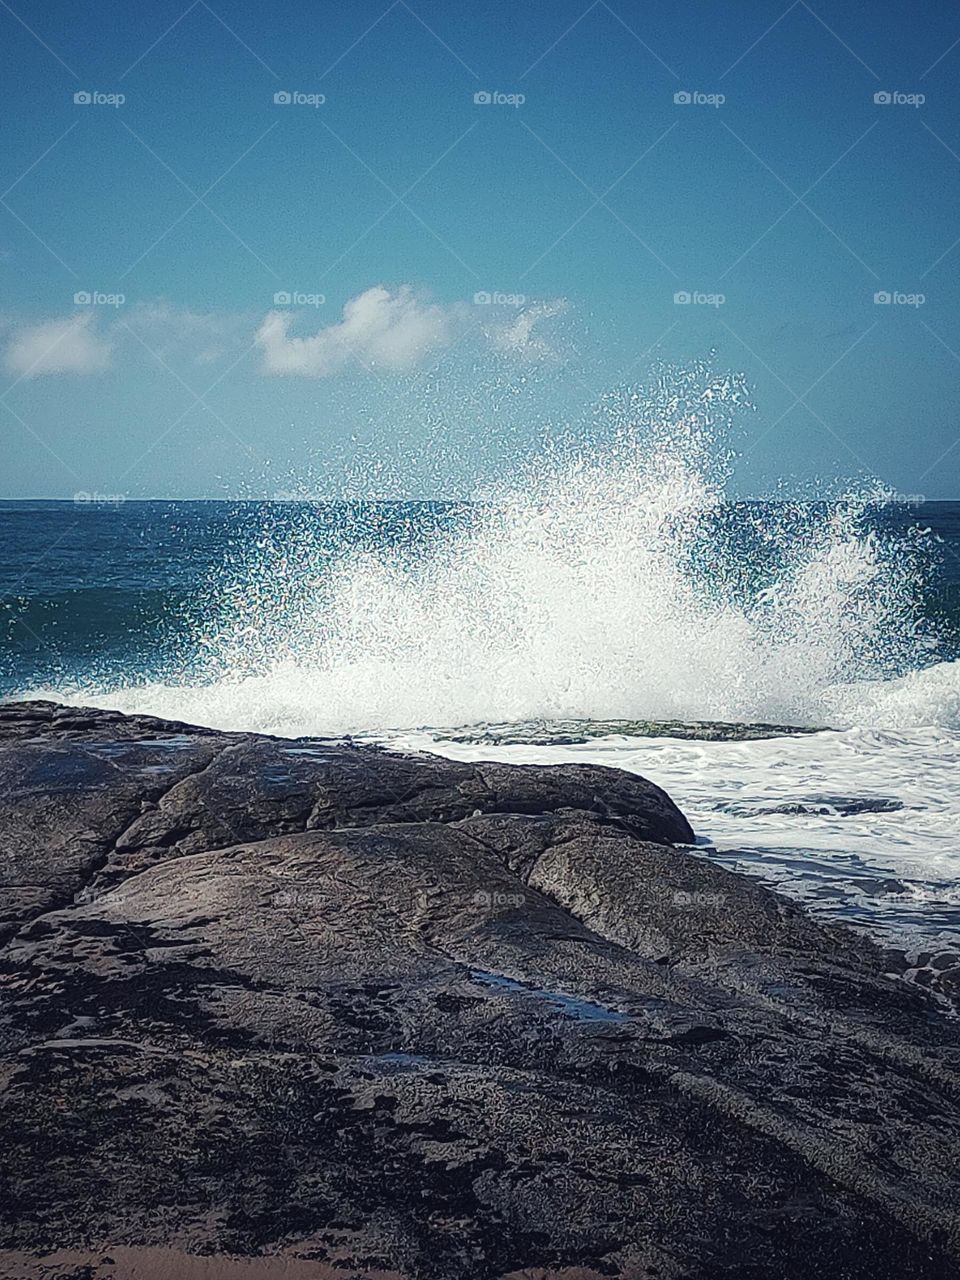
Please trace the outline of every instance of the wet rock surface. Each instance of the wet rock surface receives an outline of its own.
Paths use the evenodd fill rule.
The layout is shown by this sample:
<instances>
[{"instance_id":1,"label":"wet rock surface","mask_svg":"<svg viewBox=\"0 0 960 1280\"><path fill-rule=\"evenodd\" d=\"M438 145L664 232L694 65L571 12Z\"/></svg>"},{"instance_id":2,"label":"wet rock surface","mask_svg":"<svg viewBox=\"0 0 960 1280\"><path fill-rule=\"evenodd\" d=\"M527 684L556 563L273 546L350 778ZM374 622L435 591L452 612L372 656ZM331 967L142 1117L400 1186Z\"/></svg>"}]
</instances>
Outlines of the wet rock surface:
<instances>
[{"instance_id":1,"label":"wet rock surface","mask_svg":"<svg viewBox=\"0 0 960 1280\"><path fill-rule=\"evenodd\" d=\"M613 735L647 738L669 737L675 739L710 741L754 741L787 736L808 735L820 731L812 727L756 723L750 724L709 721L647 720L551 720L518 723L470 725L437 733L437 741L498 746L503 745L576 745Z\"/></svg>"},{"instance_id":2,"label":"wet rock surface","mask_svg":"<svg viewBox=\"0 0 960 1280\"><path fill-rule=\"evenodd\" d=\"M883 975L884 956L867 938L813 918L756 882L675 847L693 839L686 821L662 790L634 776L594 766L528 767L460 763L320 740L285 741L36 703L0 706L0 921L0 1275L31 1277L426 1277L684 1277L957 1277L960 1245L960 1030L927 991Z\"/></svg>"}]
</instances>

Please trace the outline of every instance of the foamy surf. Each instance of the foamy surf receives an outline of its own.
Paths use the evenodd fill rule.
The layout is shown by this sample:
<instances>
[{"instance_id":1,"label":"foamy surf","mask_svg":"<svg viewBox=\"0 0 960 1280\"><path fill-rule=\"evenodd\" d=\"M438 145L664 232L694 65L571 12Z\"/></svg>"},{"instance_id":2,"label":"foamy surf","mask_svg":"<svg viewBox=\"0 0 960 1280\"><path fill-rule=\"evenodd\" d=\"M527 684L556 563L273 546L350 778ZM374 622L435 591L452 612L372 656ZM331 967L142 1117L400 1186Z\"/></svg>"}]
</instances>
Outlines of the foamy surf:
<instances>
[{"instance_id":1,"label":"foamy surf","mask_svg":"<svg viewBox=\"0 0 960 1280\"><path fill-rule=\"evenodd\" d=\"M805 901L818 913L860 924L888 940L928 947L960 947L960 732L930 727L908 731L855 729L742 741L704 741L618 735L550 745L544 733L536 744L451 741L450 736L427 732L390 735L387 741L398 749L435 751L462 760L493 759L511 763L596 763L634 771L663 785L689 817L706 855L765 879L769 884Z\"/></svg>"},{"instance_id":2,"label":"foamy surf","mask_svg":"<svg viewBox=\"0 0 960 1280\"><path fill-rule=\"evenodd\" d=\"M743 398L742 386L699 367L617 405L614 428L590 447L553 445L509 480L482 488L459 521L425 541L384 546L347 528L338 546L307 503L296 520L270 524L215 575L183 645L189 674L146 685L120 681L91 693L126 710L149 710L225 727L285 733L344 733L488 721L630 718L777 722L819 726L955 724L958 702L955 668L918 670L936 656L921 619L920 594L926 548L921 534L882 536L869 518L880 498L872 489L822 504L733 504L725 499L726 459L714 440Z\"/></svg>"}]
</instances>

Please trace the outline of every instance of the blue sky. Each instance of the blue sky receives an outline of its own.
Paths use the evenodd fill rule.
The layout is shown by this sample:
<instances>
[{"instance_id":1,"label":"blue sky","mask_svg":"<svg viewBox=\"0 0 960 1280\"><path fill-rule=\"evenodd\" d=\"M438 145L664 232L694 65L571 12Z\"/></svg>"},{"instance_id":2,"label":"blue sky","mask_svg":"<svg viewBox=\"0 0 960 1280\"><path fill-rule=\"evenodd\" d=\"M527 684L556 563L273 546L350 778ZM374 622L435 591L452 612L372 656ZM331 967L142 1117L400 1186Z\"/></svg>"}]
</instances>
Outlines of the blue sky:
<instances>
[{"instance_id":1,"label":"blue sky","mask_svg":"<svg viewBox=\"0 0 960 1280\"><path fill-rule=\"evenodd\" d=\"M739 492L807 491L814 481L875 475L900 494L960 497L960 129L957 116L960 16L951 4L760 3L487 3L475 6L382 0L340 6L161 0L145 9L109 0L28 7L0 2L2 130L0 170L0 496L226 497L339 487L356 473L381 494L460 492L473 471L504 464L549 426L581 423L605 390L643 379L655 357L683 364L714 351L717 368L746 374L757 408L735 428Z\"/></svg>"}]
</instances>

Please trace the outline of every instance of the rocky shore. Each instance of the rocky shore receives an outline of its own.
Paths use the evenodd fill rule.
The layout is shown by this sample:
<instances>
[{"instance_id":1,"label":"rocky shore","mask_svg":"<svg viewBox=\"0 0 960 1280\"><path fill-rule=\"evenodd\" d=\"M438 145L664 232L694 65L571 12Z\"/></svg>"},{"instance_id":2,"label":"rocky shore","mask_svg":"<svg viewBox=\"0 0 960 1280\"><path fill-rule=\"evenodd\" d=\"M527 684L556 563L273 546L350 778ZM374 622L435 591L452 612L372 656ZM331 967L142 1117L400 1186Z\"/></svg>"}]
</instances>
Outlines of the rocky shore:
<instances>
[{"instance_id":1,"label":"rocky shore","mask_svg":"<svg viewBox=\"0 0 960 1280\"><path fill-rule=\"evenodd\" d=\"M795 904L682 848L694 835L673 801L649 781L603 767L474 765L338 742L272 739L41 703L0 705L0 1276L27 1280L345 1280L350 1276L486 1280L627 1278L657 1280L947 1280L960 1272L960 1026L929 993L887 974L883 953L863 936L813 919Z\"/></svg>"}]
</instances>

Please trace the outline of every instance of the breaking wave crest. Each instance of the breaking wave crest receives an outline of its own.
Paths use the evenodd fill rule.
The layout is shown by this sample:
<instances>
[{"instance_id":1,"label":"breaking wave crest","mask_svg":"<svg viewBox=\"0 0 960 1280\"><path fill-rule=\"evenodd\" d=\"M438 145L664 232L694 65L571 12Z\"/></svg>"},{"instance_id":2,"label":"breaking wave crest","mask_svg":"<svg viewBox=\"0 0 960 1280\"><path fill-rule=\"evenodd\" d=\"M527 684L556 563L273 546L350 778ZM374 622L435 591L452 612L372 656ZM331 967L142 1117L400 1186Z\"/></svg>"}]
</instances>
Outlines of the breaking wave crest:
<instances>
[{"instance_id":1,"label":"breaking wave crest","mask_svg":"<svg viewBox=\"0 0 960 1280\"><path fill-rule=\"evenodd\" d=\"M441 533L384 546L349 529L333 542L307 503L239 555L207 593L190 676L147 685L97 690L93 700L128 711L145 711L219 726L287 733L336 733L535 719L703 719L843 726L864 724L891 727L957 723L960 697L956 663L934 665L918 604L925 550L921 536L884 536L872 518L884 496L871 491L820 503L729 503L724 497L725 464L715 444L719 426L744 398L741 385L699 368L652 393L616 402L617 428L589 447L555 444L460 510Z\"/></svg>"}]
</instances>

